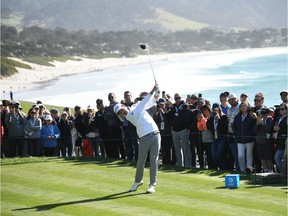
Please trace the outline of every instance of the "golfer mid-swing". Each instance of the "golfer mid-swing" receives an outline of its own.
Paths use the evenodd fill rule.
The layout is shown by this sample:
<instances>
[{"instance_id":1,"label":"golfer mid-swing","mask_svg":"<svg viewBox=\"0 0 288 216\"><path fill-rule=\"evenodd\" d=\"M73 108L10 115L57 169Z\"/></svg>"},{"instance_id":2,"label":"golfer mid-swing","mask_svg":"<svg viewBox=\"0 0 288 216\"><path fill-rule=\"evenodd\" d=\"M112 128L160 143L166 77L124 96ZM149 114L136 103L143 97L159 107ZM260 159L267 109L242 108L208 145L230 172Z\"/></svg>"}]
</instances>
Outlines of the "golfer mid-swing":
<instances>
[{"instance_id":1,"label":"golfer mid-swing","mask_svg":"<svg viewBox=\"0 0 288 216\"><path fill-rule=\"evenodd\" d=\"M119 104L115 105L114 111L119 117L121 119L125 118L129 121L136 127L138 136L140 139L139 145L139 149L136 174L134 183L129 191L136 191L138 187L143 184L143 177L145 164L148 153L150 152L150 184L147 193L154 193L155 191L156 179L158 167L158 160L159 152L160 148L161 138L158 127L151 116L150 116L146 110L155 105L156 101L159 96L159 91L155 92L158 88L158 86L156 83L152 90L142 99L140 103L136 104L131 107L127 107Z\"/></svg>"}]
</instances>

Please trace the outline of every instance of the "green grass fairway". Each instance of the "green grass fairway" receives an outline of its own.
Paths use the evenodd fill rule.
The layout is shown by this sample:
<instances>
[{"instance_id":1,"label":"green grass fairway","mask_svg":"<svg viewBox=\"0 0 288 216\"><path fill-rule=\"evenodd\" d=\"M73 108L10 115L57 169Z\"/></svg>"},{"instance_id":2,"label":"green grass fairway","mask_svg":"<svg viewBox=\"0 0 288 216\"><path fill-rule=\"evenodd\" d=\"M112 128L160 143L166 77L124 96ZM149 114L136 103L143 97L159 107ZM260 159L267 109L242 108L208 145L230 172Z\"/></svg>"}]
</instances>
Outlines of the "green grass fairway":
<instances>
[{"instance_id":1,"label":"green grass fairway","mask_svg":"<svg viewBox=\"0 0 288 216\"><path fill-rule=\"evenodd\" d=\"M123 215L127 216L156 215L162 216L189 215L237 215L246 216L257 215L261 216L276 215L287 215L287 186L285 182L280 185L252 185L247 176L241 175L240 189L225 189L224 177L227 173L218 171L195 169L189 169L159 166L157 186L155 194L146 194L149 182L149 170L145 168L144 185L138 188L137 192L127 192L134 180L135 170L135 165L126 161L103 159L74 159L42 158L19 158L17 159L1 159L1 215L25 215L32 216L36 215L67 216L71 215L80 216L110 216Z\"/></svg>"}]
</instances>

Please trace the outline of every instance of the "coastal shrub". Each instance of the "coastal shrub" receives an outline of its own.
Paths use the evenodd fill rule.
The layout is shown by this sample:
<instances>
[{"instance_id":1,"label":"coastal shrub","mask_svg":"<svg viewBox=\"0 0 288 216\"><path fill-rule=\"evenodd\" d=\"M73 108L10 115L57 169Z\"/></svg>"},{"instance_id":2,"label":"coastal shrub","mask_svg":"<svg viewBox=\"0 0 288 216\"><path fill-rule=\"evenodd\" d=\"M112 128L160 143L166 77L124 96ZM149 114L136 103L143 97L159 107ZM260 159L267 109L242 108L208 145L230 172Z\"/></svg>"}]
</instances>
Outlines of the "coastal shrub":
<instances>
[{"instance_id":1,"label":"coastal shrub","mask_svg":"<svg viewBox=\"0 0 288 216\"><path fill-rule=\"evenodd\" d=\"M74 58L66 55L63 55L61 56L54 57L50 56L27 56L23 58L23 60L28 62L37 64L46 66L50 66L54 67L53 62L53 61L66 62L68 60L74 60Z\"/></svg>"},{"instance_id":2,"label":"coastal shrub","mask_svg":"<svg viewBox=\"0 0 288 216\"><path fill-rule=\"evenodd\" d=\"M16 67L28 69L32 69L31 66L19 62L11 59L5 58L1 58L1 76L4 77L10 76L18 72L16 68Z\"/></svg>"},{"instance_id":3,"label":"coastal shrub","mask_svg":"<svg viewBox=\"0 0 288 216\"><path fill-rule=\"evenodd\" d=\"M54 67L54 65L49 62L53 62L54 59L52 57L36 56L27 56L23 58L23 60L28 62L37 64L46 66L50 66Z\"/></svg>"}]
</instances>

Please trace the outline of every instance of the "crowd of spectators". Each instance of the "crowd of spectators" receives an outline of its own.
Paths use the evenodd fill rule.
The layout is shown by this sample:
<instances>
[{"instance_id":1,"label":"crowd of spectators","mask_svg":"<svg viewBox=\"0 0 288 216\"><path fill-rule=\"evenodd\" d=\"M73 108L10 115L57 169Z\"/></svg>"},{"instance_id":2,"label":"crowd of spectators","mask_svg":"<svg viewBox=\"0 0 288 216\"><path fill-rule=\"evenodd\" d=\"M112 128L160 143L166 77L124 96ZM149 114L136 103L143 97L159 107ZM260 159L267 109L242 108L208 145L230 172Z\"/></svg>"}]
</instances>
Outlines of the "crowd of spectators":
<instances>
[{"instance_id":1,"label":"crowd of spectators","mask_svg":"<svg viewBox=\"0 0 288 216\"><path fill-rule=\"evenodd\" d=\"M237 94L226 92L221 93L218 100L212 104L200 95L191 94L183 101L179 93L175 93L173 98L168 94L162 91L162 96L153 107L147 110L158 126L161 136L161 160L164 165L169 165L226 170L249 173L254 172L282 172L287 173L287 89L279 93L282 101L279 106L271 107L265 106L264 95L260 92L255 94L253 100L249 101L249 96L243 92L238 99ZM96 99L96 108L90 105L84 109L76 104L73 114L68 106L61 110L53 108L48 110L40 100L30 108L27 114L23 112L21 105L18 100L2 100L1 109L1 158L34 156L83 157L109 157L117 159L138 160L138 139L135 127L128 120L120 121L113 108L118 103L131 106L142 99L145 92L133 100L131 91L125 91L123 100L117 101L115 93L108 93L109 104L105 105L102 99Z\"/></svg>"}]
</instances>

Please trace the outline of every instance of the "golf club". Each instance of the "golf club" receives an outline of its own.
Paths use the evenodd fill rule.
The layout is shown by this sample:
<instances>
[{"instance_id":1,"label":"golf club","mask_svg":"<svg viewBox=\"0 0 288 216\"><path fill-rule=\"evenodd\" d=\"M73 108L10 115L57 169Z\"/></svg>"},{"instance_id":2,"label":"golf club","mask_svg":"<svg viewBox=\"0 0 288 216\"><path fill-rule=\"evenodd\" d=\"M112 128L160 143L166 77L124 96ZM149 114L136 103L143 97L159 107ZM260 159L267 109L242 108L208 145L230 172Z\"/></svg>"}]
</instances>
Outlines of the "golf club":
<instances>
[{"instance_id":1,"label":"golf club","mask_svg":"<svg viewBox=\"0 0 288 216\"><path fill-rule=\"evenodd\" d=\"M147 50L147 52L149 59L150 65L153 75L155 83L156 84L157 84L155 75L152 64L150 56L148 44L140 44L140 48L144 50Z\"/></svg>"}]
</instances>

